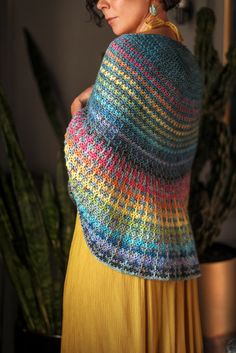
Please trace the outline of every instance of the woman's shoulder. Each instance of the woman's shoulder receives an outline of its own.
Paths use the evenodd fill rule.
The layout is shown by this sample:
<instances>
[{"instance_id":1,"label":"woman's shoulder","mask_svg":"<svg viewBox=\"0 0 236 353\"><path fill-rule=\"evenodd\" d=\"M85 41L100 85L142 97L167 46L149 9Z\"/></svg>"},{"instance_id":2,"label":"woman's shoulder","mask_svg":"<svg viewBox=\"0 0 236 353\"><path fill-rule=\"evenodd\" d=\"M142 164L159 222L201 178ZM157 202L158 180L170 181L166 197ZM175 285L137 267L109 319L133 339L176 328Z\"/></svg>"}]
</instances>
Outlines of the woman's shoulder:
<instances>
[{"instance_id":1,"label":"woman's shoulder","mask_svg":"<svg viewBox=\"0 0 236 353\"><path fill-rule=\"evenodd\" d=\"M114 38L110 43L107 49L106 53L112 53L113 58L119 57L126 61L132 58L146 61L146 59L150 60L155 63L165 67L173 66L174 61L175 65L180 67L188 65L193 68L197 68L196 58L189 49L189 48L182 43L165 35L160 34L132 33L126 33Z\"/></svg>"},{"instance_id":2,"label":"woman's shoulder","mask_svg":"<svg viewBox=\"0 0 236 353\"><path fill-rule=\"evenodd\" d=\"M112 47L117 45L124 46L131 44L138 47L142 47L144 49L148 49L152 48L156 50L159 48L167 47L179 48L183 50L184 51L189 51L189 50L183 43L172 38L166 35L155 33L124 33L126 34L121 34L121 35L114 38L110 43L108 47Z\"/></svg>"},{"instance_id":3,"label":"woman's shoulder","mask_svg":"<svg viewBox=\"0 0 236 353\"><path fill-rule=\"evenodd\" d=\"M115 72L127 71L132 72L139 72L139 74L143 74L145 72L151 75L156 74L161 71L162 75L171 82L176 81L181 89L185 89L188 84L189 83L193 84L195 90L198 85L202 90L202 84L203 78L196 58L184 44L161 34L127 33L116 37L111 41L105 53L104 60L104 64L107 69L108 66Z\"/></svg>"},{"instance_id":4,"label":"woman's shoulder","mask_svg":"<svg viewBox=\"0 0 236 353\"><path fill-rule=\"evenodd\" d=\"M163 52L161 53L160 46L156 37L139 34L127 33L121 35L114 38L109 44L105 53L105 57L107 57L114 62L120 63L123 62L123 65L132 66L136 65L141 64L145 65L146 60L149 59L154 65L158 62L160 65L161 56L163 56Z\"/></svg>"},{"instance_id":5,"label":"woman's shoulder","mask_svg":"<svg viewBox=\"0 0 236 353\"><path fill-rule=\"evenodd\" d=\"M192 52L182 43L165 35L153 33L148 34L144 33L126 33L121 35L114 38L109 44L107 48L107 52L112 52L114 56L121 56L128 59L131 56L142 58L148 58L155 61L155 63L157 59L159 63L163 63L163 65L168 64L169 60L172 64L174 60L178 60L184 57L186 62L187 57L190 61L194 59Z\"/></svg>"}]
</instances>

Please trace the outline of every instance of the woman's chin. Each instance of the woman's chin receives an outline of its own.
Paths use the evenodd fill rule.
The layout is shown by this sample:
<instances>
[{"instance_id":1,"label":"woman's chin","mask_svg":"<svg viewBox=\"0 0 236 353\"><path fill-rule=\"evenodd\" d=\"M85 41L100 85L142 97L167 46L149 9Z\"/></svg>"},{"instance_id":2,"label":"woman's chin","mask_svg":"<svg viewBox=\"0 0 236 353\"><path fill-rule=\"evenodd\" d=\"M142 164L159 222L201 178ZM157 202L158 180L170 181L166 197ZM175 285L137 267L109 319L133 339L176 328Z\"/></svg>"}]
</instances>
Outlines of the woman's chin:
<instances>
[{"instance_id":1,"label":"woman's chin","mask_svg":"<svg viewBox=\"0 0 236 353\"><path fill-rule=\"evenodd\" d=\"M118 29L112 28L113 33L118 36L119 36L125 33L124 32L124 31Z\"/></svg>"},{"instance_id":2,"label":"woman's chin","mask_svg":"<svg viewBox=\"0 0 236 353\"><path fill-rule=\"evenodd\" d=\"M113 33L118 36L123 35L121 34L126 34L131 33L131 32L127 30L123 30L115 28L112 28Z\"/></svg>"}]
</instances>

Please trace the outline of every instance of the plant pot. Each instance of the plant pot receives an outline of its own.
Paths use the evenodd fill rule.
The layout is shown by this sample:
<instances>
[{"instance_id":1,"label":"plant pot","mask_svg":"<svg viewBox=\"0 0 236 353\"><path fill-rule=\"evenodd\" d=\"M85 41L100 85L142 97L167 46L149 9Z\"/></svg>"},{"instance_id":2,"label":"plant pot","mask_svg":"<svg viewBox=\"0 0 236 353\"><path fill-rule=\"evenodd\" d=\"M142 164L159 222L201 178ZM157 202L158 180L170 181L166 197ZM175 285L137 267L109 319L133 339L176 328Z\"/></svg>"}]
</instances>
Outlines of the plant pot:
<instances>
[{"instance_id":1,"label":"plant pot","mask_svg":"<svg viewBox=\"0 0 236 353\"><path fill-rule=\"evenodd\" d=\"M15 330L15 353L51 353L60 353L61 340L61 336L53 335L52 336L40 334L41 333L31 332L26 329L24 329L18 325L16 325Z\"/></svg>"},{"instance_id":2,"label":"plant pot","mask_svg":"<svg viewBox=\"0 0 236 353\"><path fill-rule=\"evenodd\" d=\"M236 293L236 249L221 243L215 243L213 247L207 251L204 258L200 259L200 264L202 275L199 279L199 291L200 311L201 315L204 344L204 353L226 353L225 348L229 340L236 335L236 303L235 299Z\"/></svg>"}]
</instances>

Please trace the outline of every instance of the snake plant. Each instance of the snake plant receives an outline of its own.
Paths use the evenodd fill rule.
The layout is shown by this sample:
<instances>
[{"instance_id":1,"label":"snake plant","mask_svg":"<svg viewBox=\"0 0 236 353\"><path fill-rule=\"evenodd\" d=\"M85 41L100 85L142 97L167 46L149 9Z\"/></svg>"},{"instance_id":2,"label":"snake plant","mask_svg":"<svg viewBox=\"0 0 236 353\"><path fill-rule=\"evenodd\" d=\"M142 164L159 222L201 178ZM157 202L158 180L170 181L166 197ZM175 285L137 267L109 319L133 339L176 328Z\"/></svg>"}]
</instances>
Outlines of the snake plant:
<instances>
[{"instance_id":1,"label":"snake plant","mask_svg":"<svg viewBox=\"0 0 236 353\"><path fill-rule=\"evenodd\" d=\"M74 206L69 197L67 186L67 176L63 154L63 127L58 118L60 107L58 95L50 75L35 43L27 30L24 31L32 66L44 106L59 141L59 149L57 157L57 166L55 183L47 172L43 174L40 188L36 187L34 179L27 166L12 118L12 113L2 88L0 90L0 130L6 153L9 167L9 174L0 169L0 250L18 297L26 328L31 331L52 335L61 335L62 299L63 285L69 250L75 219L75 211Z\"/></svg>"},{"instance_id":2,"label":"snake plant","mask_svg":"<svg viewBox=\"0 0 236 353\"><path fill-rule=\"evenodd\" d=\"M213 42L213 37L216 20L213 10L207 7L202 7L197 14L197 27L194 48L194 52L204 76L204 84L203 105L200 126L198 147L193 166L191 182L191 191L189 203L190 218L194 233L198 254L201 259L215 241L220 234L223 222L226 220L236 205L236 136L232 133L229 122L224 121L224 115L228 101L232 94L236 81L236 44L231 44L227 53L227 62L224 66L220 61L218 53L214 47Z\"/></svg>"}]
</instances>

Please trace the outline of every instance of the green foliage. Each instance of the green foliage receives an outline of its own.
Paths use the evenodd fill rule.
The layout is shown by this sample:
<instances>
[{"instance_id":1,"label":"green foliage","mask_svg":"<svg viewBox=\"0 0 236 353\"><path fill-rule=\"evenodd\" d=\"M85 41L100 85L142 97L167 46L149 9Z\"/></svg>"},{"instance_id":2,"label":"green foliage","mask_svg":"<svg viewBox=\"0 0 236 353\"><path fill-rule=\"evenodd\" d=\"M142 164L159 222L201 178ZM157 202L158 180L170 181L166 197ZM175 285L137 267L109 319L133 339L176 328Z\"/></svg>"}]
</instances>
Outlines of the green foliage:
<instances>
[{"instance_id":1,"label":"green foliage","mask_svg":"<svg viewBox=\"0 0 236 353\"><path fill-rule=\"evenodd\" d=\"M68 180L64 161L63 148L64 129L59 119L60 106L57 91L37 47L29 33L25 30L32 66L45 109L57 137L60 146L57 158L57 167L55 184L47 173L43 174L40 192L36 187L33 177L27 167L12 118L12 114L5 95L2 89L0 89L0 131L5 148L9 167L9 176L0 169L0 250L18 297L24 318L26 327L30 330L44 334L61 334L61 329L63 286L69 250L75 221L75 208L69 197L67 186Z\"/></svg>"},{"instance_id":2,"label":"green foliage","mask_svg":"<svg viewBox=\"0 0 236 353\"><path fill-rule=\"evenodd\" d=\"M23 31L27 45L28 53L32 70L37 83L38 90L42 100L47 115L60 144L63 144L64 138L65 122L61 118L61 116L66 116L60 95L59 90L56 85L54 79L47 66L41 53L32 36L26 28L24 28Z\"/></svg>"},{"instance_id":3,"label":"green foliage","mask_svg":"<svg viewBox=\"0 0 236 353\"><path fill-rule=\"evenodd\" d=\"M189 204L190 219L192 224L198 252L200 258L220 234L222 225L236 205L236 136L232 134L228 122L223 121L227 102L231 95L236 81L236 44L231 44L227 54L227 62L225 66L220 62L218 54L213 45L213 36L215 24L215 14L209 7L202 7L197 14L197 25L194 52L204 76L204 84L203 105L199 135L199 142L197 152L193 166L191 182L191 192Z\"/></svg>"}]
</instances>

